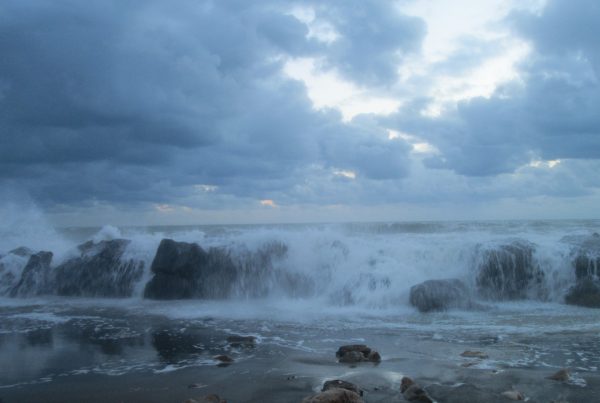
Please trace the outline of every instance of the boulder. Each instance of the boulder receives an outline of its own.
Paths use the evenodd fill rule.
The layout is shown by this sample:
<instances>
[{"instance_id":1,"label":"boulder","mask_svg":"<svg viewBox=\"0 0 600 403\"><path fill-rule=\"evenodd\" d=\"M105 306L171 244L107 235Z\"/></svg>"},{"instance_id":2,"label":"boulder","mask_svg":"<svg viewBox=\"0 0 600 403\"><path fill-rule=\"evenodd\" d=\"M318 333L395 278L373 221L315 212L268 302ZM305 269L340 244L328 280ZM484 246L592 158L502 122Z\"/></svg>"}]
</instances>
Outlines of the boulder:
<instances>
[{"instance_id":1,"label":"boulder","mask_svg":"<svg viewBox=\"0 0 600 403\"><path fill-rule=\"evenodd\" d=\"M227 401L216 394L211 394L209 395L203 396L201 397L188 399L183 402L185 403L227 403Z\"/></svg>"},{"instance_id":2,"label":"boulder","mask_svg":"<svg viewBox=\"0 0 600 403\"><path fill-rule=\"evenodd\" d=\"M142 277L144 263L140 261L122 259L127 246L131 241L123 239L95 242L89 241L78 246L80 256L66 261L54 269L54 285L56 294L66 296L113 297L128 297L132 295L135 285Z\"/></svg>"},{"instance_id":3,"label":"boulder","mask_svg":"<svg viewBox=\"0 0 600 403\"><path fill-rule=\"evenodd\" d=\"M439 311L455 308L468 309L474 306L472 302L466 285L461 281L457 279L442 279L440 280L429 280L411 287L409 299L411 305L412 305L422 312Z\"/></svg>"},{"instance_id":4,"label":"boulder","mask_svg":"<svg viewBox=\"0 0 600 403\"><path fill-rule=\"evenodd\" d=\"M225 297L229 295L237 273L233 262L227 253L220 249L212 248L207 252L195 243L177 242L170 239L162 239L151 266L154 276L145 288L144 297L154 299L220 298Z\"/></svg>"},{"instance_id":5,"label":"boulder","mask_svg":"<svg viewBox=\"0 0 600 403\"><path fill-rule=\"evenodd\" d=\"M544 273L532 257L536 247L532 243L522 240L518 240L510 243L483 250L479 256L479 263L477 267L476 282L478 292L481 297L493 300L508 300L523 299L533 297L544 298L546 294L544 287Z\"/></svg>"},{"instance_id":6,"label":"boulder","mask_svg":"<svg viewBox=\"0 0 600 403\"><path fill-rule=\"evenodd\" d=\"M341 380L331 380L325 382L322 388L322 392L332 389L336 389L336 388L348 390L357 394L362 397L363 391L356 385L350 382L345 381Z\"/></svg>"},{"instance_id":7,"label":"boulder","mask_svg":"<svg viewBox=\"0 0 600 403\"><path fill-rule=\"evenodd\" d=\"M319 393L315 395L305 398L301 403L362 403L364 402L360 395L352 391L340 388L334 388Z\"/></svg>"},{"instance_id":8,"label":"boulder","mask_svg":"<svg viewBox=\"0 0 600 403\"><path fill-rule=\"evenodd\" d=\"M573 258L573 265L575 269L576 278L579 280L588 279L596 279L600 278L600 234L595 233L579 240L578 245L572 254Z\"/></svg>"},{"instance_id":9,"label":"boulder","mask_svg":"<svg viewBox=\"0 0 600 403\"><path fill-rule=\"evenodd\" d=\"M595 308L600 308L600 281L585 278L578 281L577 284L570 289L565 297L566 304Z\"/></svg>"},{"instance_id":10,"label":"boulder","mask_svg":"<svg viewBox=\"0 0 600 403\"><path fill-rule=\"evenodd\" d=\"M50 264L53 256L52 252L47 252L41 251L30 256L28 261L22 272L20 280L10 292L10 296L13 297L19 296L20 297L47 294L51 293L51 271Z\"/></svg>"},{"instance_id":11,"label":"boulder","mask_svg":"<svg viewBox=\"0 0 600 403\"><path fill-rule=\"evenodd\" d=\"M365 345L346 345L340 347L336 353L336 357L338 358L340 363L374 362L377 363L381 361L381 358L378 352L372 349Z\"/></svg>"},{"instance_id":12,"label":"boulder","mask_svg":"<svg viewBox=\"0 0 600 403\"><path fill-rule=\"evenodd\" d=\"M406 400L412 402L433 403L433 400L428 396L427 392L423 389L414 381L408 377L403 377L401 380L401 385L400 390Z\"/></svg>"}]
</instances>

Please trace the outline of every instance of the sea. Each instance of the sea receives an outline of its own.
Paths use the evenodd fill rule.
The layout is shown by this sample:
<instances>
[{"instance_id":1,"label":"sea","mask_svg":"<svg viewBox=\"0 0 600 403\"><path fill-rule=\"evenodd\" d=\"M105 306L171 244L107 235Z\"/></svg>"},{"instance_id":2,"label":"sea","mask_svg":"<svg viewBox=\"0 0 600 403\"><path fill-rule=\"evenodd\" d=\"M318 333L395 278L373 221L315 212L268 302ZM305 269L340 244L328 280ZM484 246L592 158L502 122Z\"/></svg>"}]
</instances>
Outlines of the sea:
<instances>
[{"instance_id":1,"label":"sea","mask_svg":"<svg viewBox=\"0 0 600 403\"><path fill-rule=\"evenodd\" d=\"M95 228L4 228L0 230L0 402L103 401L182 401L190 397L216 393L231 402L296 401L318 392L326 379L347 379L363 387L365 401L401 401L400 380L404 375L417 379L437 402L502 400L503 390L518 390L530 401L600 401L600 309L565 304L565 296L577 281L574 259L580 241L600 232L600 220L526 220L516 221L382 222L366 223L120 227L112 225ZM97 243L118 239L130 240L121 259L142 262L143 272L127 295L118 298L93 295L63 296L54 294L11 297L10 291L17 284L32 252L52 251L52 268L80 254L77 246L88 241ZM216 248L227 251L240 274L226 297L167 300L144 299L144 289L154 274L150 268L162 239L198 244L204 249ZM478 274L490 251L515 242L531 245L531 264L543 272L542 293L525 293L514 299L488 298L478 293ZM410 303L411 287L428 280L453 278L462 280L481 309L455 308L423 313ZM365 344L380 352L381 363L340 364L334 355L339 345ZM232 346L226 339L232 335L252 336L256 342L249 346ZM546 378L561 369L568 369L569 377L561 382ZM481 351L480 357L463 357L465 351ZM233 363L221 363L217 355L232 357ZM30 250L23 254L9 253L20 246Z\"/></svg>"}]
</instances>

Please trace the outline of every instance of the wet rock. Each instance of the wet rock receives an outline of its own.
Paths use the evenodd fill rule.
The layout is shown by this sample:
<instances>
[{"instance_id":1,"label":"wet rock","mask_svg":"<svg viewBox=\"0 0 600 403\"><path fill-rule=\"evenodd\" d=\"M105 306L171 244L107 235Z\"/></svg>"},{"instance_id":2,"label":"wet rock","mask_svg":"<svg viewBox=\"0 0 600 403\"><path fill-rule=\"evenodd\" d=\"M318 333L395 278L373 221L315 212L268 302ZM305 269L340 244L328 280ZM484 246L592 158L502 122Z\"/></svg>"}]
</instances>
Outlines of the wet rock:
<instances>
[{"instance_id":1,"label":"wet rock","mask_svg":"<svg viewBox=\"0 0 600 403\"><path fill-rule=\"evenodd\" d=\"M170 239L162 239L151 266L154 276L145 288L144 297L154 299L222 298L228 296L236 276L236 272L233 262L227 253L223 250L212 248L207 252L195 243L177 242Z\"/></svg>"},{"instance_id":2,"label":"wet rock","mask_svg":"<svg viewBox=\"0 0 600 403\"><path fill-rule=\"evenodd\" d=\"M357 394L362 397L363 391L356 385L350 382L345 381L341 380L331 380L325 382L322 388L322 392L332 389L338 388L348 390Z\"/></svg>"},{"instance_id":3,"label":"wet rock","mask_svg":"<svg viewBox=\"0 0 600 403\"><path fill-rule=\"evenodd\" d=\"M28 261L22 272L20 281L17 284L10 292L10 297L21 297L47 294L51 293L51 271L50 264L53 256L52 252L47 252L41 251L30 256Z\"/></svg>"},{"instance_id":4,"label":"wet rock","mask_svg":"<svg viewBox=\"0 0 600 403\"><path fill-rule=\"evenodd\" d=\"M591 279L585 278L577 282L577 284L570 289L565 297L565 301L567 304L595 308L600 308L600 281L596 281Z\"/></svg>"},{"instance_id":5,"label":"wet rock","mask_svg":"<svg viewBox=\"0 0 600 403\"><path fill-rule=\"evenodd\" d=\"M188 399L183 402L185 403L227 403L227 401L216 394L211 394L209 395L203 396L198 398Z\"/></svg>"},{"instance_id":6,"label":"wet rock","mask_svg":"<svg viewBox=\"0 0 600 403\"><path fill-rule=\"evenodd\" d=\"M572 254L573 258L573 265L575 269L576 278L579 280L588 279L598 279L600 276L600 235L596 233L581 239L579 239L575 242L576 246Z\"/></svg>"},{"instance_id":7,"label":"wet rock","mask_svg":"<svg viewBox=\"0 0 600 403\"><path fill-rule=\"evenodd\" d=\"M523 299L533 297L544 298L546 294L544 287L544 273L532 257L536 246L524 240L518 240L507 244L482 250L480 254L476 280L477 290L481 297L494 300L506 300Z\"/></svg>"},{"instance_id":8,"label":"wet rock","mask_svg":"<svg viewBox=\"0 0 600 403\"><path fill-rule=\"evenodd\" d=\"M473 305L467 287L463 282L457 279L444 279L440 280L429 280L411 287L410 292L409 300L412 305L422 312L439 311L454 308L470 309Z\"/></svg>"},{"instance_id":9,"label":"wet rock","mask_svg":"<svg viewBox=\"0 0 600 403\"><path fill-rule=\"evenodd\" d=\"M335 388L324 391L312 396L305 398L301 403L362 403L364 402L360 395L352 391L344 389L339 388Z\"/></svg>"},{"instance_id":10,"label":"wet rock","mask_svg":"<svg viewBox=\"0 0 600 403\"><path fill-rule=\"evenodd\" d=\"M433 401L428 395L426 391L419 386L415 381L408 377L403 377L401 381L401 385L400 390L406 400L413 402L432 403Z\"/></svg>"},{"instance_id":11,"label":"wet rock","mask_svg":"<svg viewBox=\"0 0 600 403\"><path fill-rule=\"evenodd\" d=\"M230 346L233 347L239 348L240 347L254 347L256 344L256 337L252 336L251 336L230 335L232 336L227 337L227 341Z\"/></svg>"},{"instance_id":12,"label":"wet rock","mask_svg":"<svg viewBox=\"0 0 600 403\"><path fill-rule=\"evenodd\" d=\"M502 396L512 400L524 400L524 396L521 392L514 390L509 390L501 393Z\"/></svg>"},{"instance_id":13,"label":"wet rock","mask_svg":"<svg viewBox=\"0 0 600 403\"><path fill-rule=\"evenodd\" d=\"M365 345L346 345L340 347L336 353L336 357L338 358L340 363L374 362L380 362L381 358L378 352L372 349Z\"/></svg>"},{"instance_id":14,"label":"wet rock","mask_svg":"<svg viewBox=\"0 0 600 403\"><path fill-rule=\"evenodd\" d=\"M143 274L143 262L130 259L124 259L124 252L131 241L123 239L116 239L107 241L101 241L96 243L89 241L78 246L80 256L69 260L54 268L54 283L55 293L64 296L114 297L128 297L132 295L135 286Z\"/></svg>"},{"instance_id":15,"label":"wet rock","mask_svg":"<svg viewBox=\"0 0 600 403\"><path fill-rule=\"evenodd\" d=\"M566 382L570 380L570 373L568 369L563 368L550 376L546 378L549 379L562 382Z\"/></svg>"},{"instance_id":16,"label":"wet rock","mask_svg":"<svg viewBox=\"0 0 600 403\"><path fill-rule=\"evenodd\" d=\"M212 358L222 364L230 364L234 362L234 359L226 355L217 355Z\"/></svg>"},{"instance_id":17,"label":"wet rock","mask_svg":"<svg viewBox=\"0 0 600 403\"><path fill-rule=\"evenodd\" d=\"M467 350L460 354L463 357L473 358L486 359L489 357L488 355L480 351L473 351Z\"/></svg>"}]
</instances>

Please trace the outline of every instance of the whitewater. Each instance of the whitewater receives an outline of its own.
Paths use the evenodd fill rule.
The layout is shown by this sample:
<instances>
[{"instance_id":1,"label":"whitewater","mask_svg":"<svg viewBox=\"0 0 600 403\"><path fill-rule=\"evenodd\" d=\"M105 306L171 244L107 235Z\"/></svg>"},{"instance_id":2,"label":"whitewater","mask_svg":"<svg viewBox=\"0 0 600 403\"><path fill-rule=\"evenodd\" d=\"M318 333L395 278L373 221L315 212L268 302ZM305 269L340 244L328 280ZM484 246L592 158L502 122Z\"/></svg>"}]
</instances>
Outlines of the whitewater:
<instances>
[{"instance_id":1,"label":"whitewater","mask_svg":"<svg viewBox=\"0 0 600 403\"><path fill-rule=\"evenodd\" d=\"M597 394L600 359L600 310L566 302L580 280L598 281L596 238L600 228L600 220L575 221L488 221L143 227L57 228L47 225L10 225L0 229L0 398L11 401L95 401L90 394L109 396L107 400L144 401L181 401L193 393L187 386L198 383L234 401L296 401L318 389L323 380L339 377L361 383L367 392L366 401L395 401L401 377L408 374L421 380L436 401L494 401L505 388L522 390L533 401L581 401ZM213 263L217 274L202 283L205 290L180 299L171 287L172 298L158 298L147 290L158 271L152 267L166 238L178 245L198 245ZM422 313L411 301L411 289L427 280L458 279L465 287L471 305L452 305ZM333 353L341 344L364 343L378 348L383 360L378 366L344 366L337 363ZM119 258L104 274L95 266L91 279L84 263L102 252ZM236 349L225 341L230 334L251 335L257 342L251 349ZM572 373L569 382L544 384L545 376L564 367ZM466 350L484 350L488 359L469 361L459 354ZM236 361L228 367L218 366L214 354L228 354ZM30 260L43 251L49 252L47 265L34 266ZM482 395L465 397L474 386ZM244 385L231 389L232 379ZM179 384L156 391L155 386ZM525 266L526 279L517 278Z\"/></svg>"}]
</instances>

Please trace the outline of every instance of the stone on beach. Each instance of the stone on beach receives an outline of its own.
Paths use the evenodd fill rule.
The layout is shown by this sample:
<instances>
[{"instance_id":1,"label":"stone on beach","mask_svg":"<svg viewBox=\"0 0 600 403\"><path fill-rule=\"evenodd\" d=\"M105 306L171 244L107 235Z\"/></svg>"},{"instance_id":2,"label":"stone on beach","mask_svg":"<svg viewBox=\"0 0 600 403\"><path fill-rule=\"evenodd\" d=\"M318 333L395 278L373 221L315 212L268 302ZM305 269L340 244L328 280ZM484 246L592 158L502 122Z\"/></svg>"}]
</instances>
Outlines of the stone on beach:
<instances>
[{"instance_id":1,"label":"stone on beach","mask_svg":"<svg viewBox=\"0 0 600 403\"><path fill-rule=\"evenodd\" d=\"M319 393L315 395L306 398L302 400L302 403L364 403L364 402L360 395L352 391L346 389L338 388L334 388Z\"/></svg>"},{"instance_id":2,"label":"stone on beach","mask_svg":"<svg viewBox=\"0 0 600 403\"><path fill-rule=\"evenodd\" d=\"M363 395L363 391L356 385L350 382L345 381L335 379L337 380L331 380L325 382L321 391L323 392L328 390L337 388L341 389L345 389L355 393L361 396Z\"/></svg>"},{"instance_id":3,"label":"stone on beach","mask_svg":"<svg viewBox=\"0 0 600 403\"><path fill-rule=\"evenodd\" d=\"M218 361L222 364L229 364L234 362L234 359L226 355L217 355L212 358L217 361Z\"/></svg>"},{"instance_id":4,"label":"stone on beach","mask_svg":"<svg viewBox=\"0 0 600 403\"><path fill-rule=\"evenodd\" d=\"M336 353L336 357L338 358L340 363L374 362L377 363L381 361L381 357L378 352L365 345L360 345L345 345L340 347Z\"/></svg>"},{"instance_id":5,"label":"stone on beach","mask_svg":"<svg viewBox=\"0 0 600 403\"><path fill-rule=\"evenodd\" d=\"M563 368L552 375L547 377L547 379L555 380L556 381L565 382L569 381L570 377L570 373L568 369Z\"/></svg>"},{"instance_id":6,"label":"stone on beach","mask_svg":"<svg viewBox=\"0 0 600 403\"><path fill-rule=\"evenodd\" d=\"M426 391L419 386L415 381L408 377L403 377L401 381L401 385L400 390L406 400L413 402L432 403L433 401L428 395Z\"/></svg>"},{"instance_id":7,"label":"stone on beach","mask_svg":"<svg viewBox=\"0 0 600 403\"><path fill-rule=\"evenodd\" d=\"M518 391L514 390L507 390L509 391L502 392L501 395L509 399L514 400L524 400L524 397L522 393Z\"/></svg>"},{"instance_id":8,"label":"stone on beach","mask_svg":"<svg viewBox=\"0 0 600 403\"><path fill-rule=\"evenodd\" d=\"M480 351L473 351L467 350L460 354L463 357L473 358L486 359L489 357L488 355Z\"/></svg>"}]
</instances>

